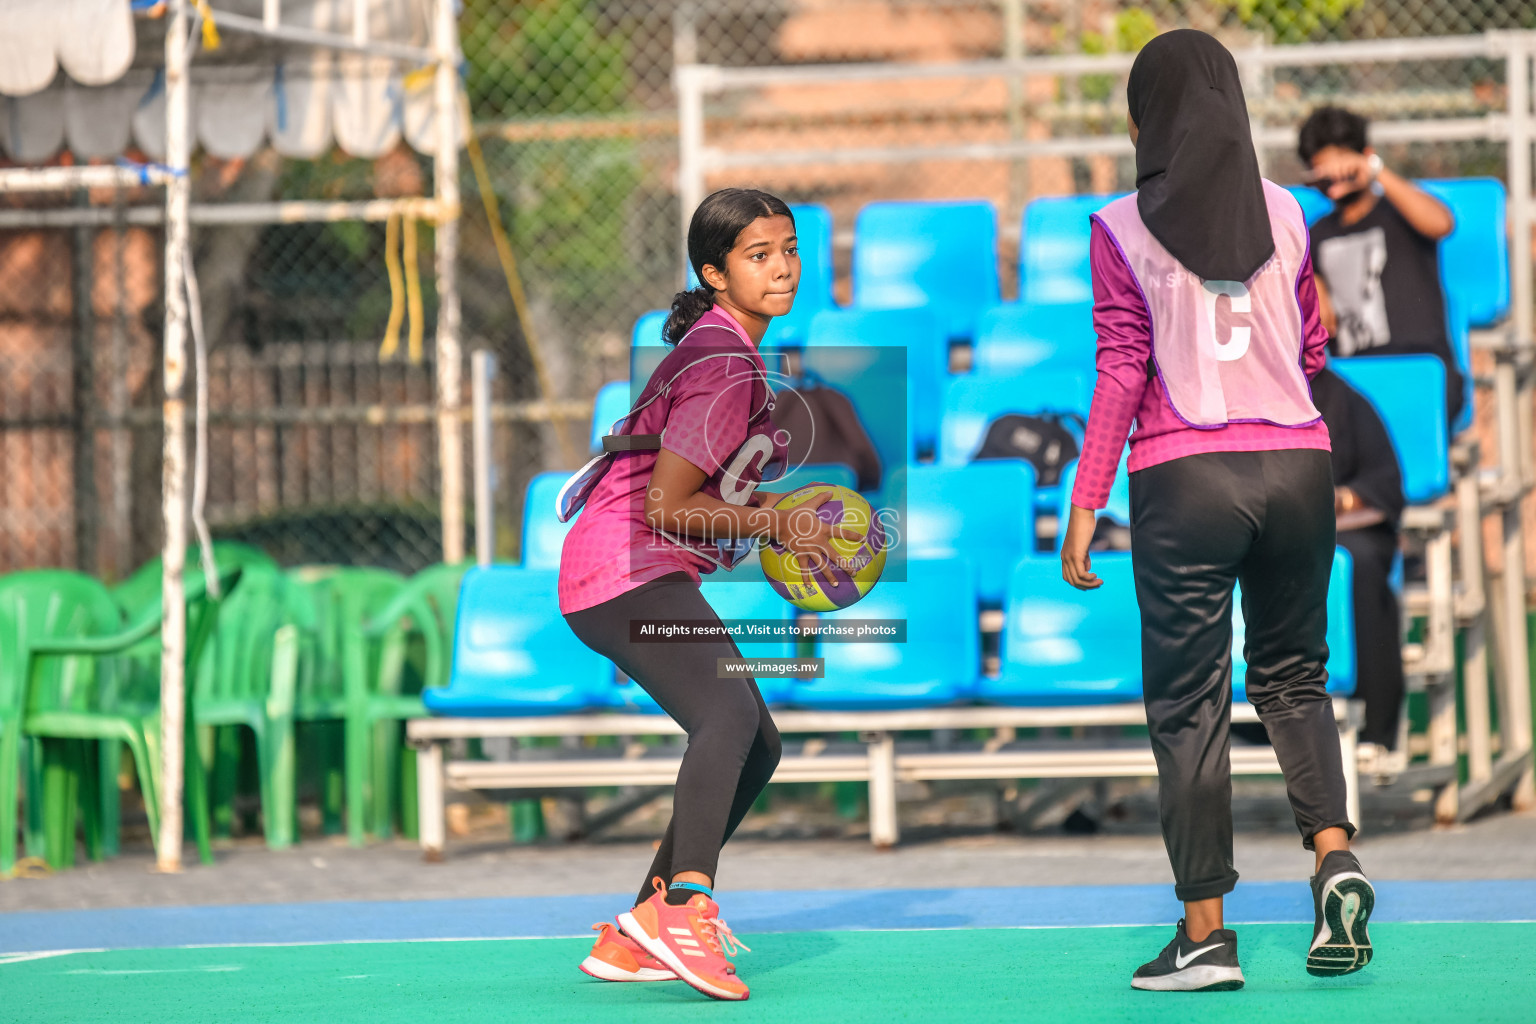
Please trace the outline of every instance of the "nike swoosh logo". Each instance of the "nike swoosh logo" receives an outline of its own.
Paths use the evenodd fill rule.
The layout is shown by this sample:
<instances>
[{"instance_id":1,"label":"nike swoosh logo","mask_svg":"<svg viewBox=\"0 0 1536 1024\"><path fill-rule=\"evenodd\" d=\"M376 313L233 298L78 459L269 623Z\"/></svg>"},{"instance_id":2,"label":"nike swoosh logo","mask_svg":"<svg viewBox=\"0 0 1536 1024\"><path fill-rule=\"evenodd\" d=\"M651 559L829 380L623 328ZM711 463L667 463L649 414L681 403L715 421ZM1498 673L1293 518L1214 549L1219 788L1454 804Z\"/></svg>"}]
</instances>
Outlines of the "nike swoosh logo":
<instances>
[{"instance_id":1,"label":"nike swoosh logo","mask_svg":"<svg viewBox=\"0 0 1536 1024\"><path fill-rule=\"evenodd\" d=\"M1195 950L1187 954L1180 953L1176 953L1175 961L1176 969L1182 970L1191 962L1199 956L1204 953L1221 947L1222 943L1215 943Z\"/></svg>"}]
</instances>

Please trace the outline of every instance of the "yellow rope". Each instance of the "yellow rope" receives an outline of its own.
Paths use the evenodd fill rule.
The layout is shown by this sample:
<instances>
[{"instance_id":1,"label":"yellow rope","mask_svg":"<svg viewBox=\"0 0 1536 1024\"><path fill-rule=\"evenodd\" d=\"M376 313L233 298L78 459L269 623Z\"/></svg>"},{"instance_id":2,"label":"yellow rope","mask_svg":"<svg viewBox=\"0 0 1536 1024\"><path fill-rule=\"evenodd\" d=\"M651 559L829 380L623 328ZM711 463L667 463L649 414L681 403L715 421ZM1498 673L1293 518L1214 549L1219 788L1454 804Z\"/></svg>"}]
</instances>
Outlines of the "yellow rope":
<instances>
[{"instance_id":1,"label":"yellow rope","mask_svg":"<svg viewBox=\"0 0 1536 1024\"><path fill-rule=\"evenodd\" d=\"M405 316L405 306L400 255L399 256L400 214L391 214L385 223L384 258L390 286L391 303L389 315L378 357L381 362L392 359L398 351L400 336L400 328Z\"/></svg>"},{"instance_id":2,"label":"yellow rope","mask_svg":"<svg viewBox=\"0 0 1536 1024\"><path fill-rule=\"evenodd\" d=\"M421 364L423 356L423 340L424 326L418 252L417 220L412 217L406 217L403 224L403 256L406 290L406 303L409 323L407 334L408 360L413 364Z\"/></svg>"},{"instance_id":3,"label":"yellow rope","mask_svg":"<svg viewBox=\"0 0 1536 1024\"><path fill-rule=\"evenodd\" d=\"M553 399L554 394L532 321L513 250L499 211L499 206L481 148L473 128L466 97L460 92L461 118L465 134L467 150L494 243L519 323L527 345L541 395L548 401ZM573 464L576 458L570 450L567 431L556 429L555 433L567 461Z\"/></svg>"},{"instance_id":4,"label":"yellow rope","mask_svg":"<svg viewBox=\"0 0 1536 1024\"><path fill-rule=\"evenodd\" d=\"M48 877L52 874L52 869L44 859L36 857L24 857L17 860L10 873L0 873L0 881L7 881L15 879L40 879Z\"/></svg>"},{"instance_id":5,"label":"yellow rope","mask_svg":"<svg viewBox=\"0 0 1536 1024\"><path fill-rule=\"evenodd\" d=\"M213 12L207 0L194 0L201 19L202 41L203 48L207 50L217 50L220 46L220 36L213 16Z\"/></svg>"}]
</instances>

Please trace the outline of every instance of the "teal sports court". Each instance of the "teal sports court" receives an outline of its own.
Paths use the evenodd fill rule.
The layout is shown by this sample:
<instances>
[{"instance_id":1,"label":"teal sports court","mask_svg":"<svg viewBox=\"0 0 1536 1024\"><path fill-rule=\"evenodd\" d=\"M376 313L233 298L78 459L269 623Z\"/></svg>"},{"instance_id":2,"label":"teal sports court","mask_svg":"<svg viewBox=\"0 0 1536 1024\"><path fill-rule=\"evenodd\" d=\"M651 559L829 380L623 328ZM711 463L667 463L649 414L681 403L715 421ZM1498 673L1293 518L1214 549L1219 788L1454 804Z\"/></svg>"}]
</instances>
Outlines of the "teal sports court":
<instances>
[{"instance_id":1,"label":"teal sports court","mask_svg":"<svg viewBox=\"0 0 1536 1024\"><path fill-rule=\"evenodd\" d=\"M0 1024L667 1022L721 1014L770 1022L1521 1022L1536 1019L1536 518L1536 19L1527 0L0 0L0 975ZM1131 498L1133 449L1156 469L1195 455L1296 454L1265 429L1317 429L1325 333L1328 367L1374 423L1358 439L1397 479L1385 502L1334 467L1333 507L1296 549L1317 557L1303 609L1310 720L1285 737L1269 672L1289 637L1212 588L1194 639L1150 669L1151 596L1201 559L1162 558L1163 582L1147 583L1150 501ZM721 1007L682 982L603 983L578 971L599 923L625 908L675 809L690 849L722 806L730 809L718 911L747 949L732 959L751 999ZM1247 982L1234 992L1138 992L1129 982L1180 920L1172 803L1224 774L1237 777L1241 881L1224 908ZM1157 228L1135 198L1159 130L1140 120L1132 67L1172 30L1191 29L1236 79L1184 94L1182 115L1219 92L1241 159L1177 161L1185 204ZM1376 885L1368 968L1331 980L1305 973L1314 913L1276 751L1334 764L1311 775L1323 832L1360 823L1361 868ZM658 616L653 632L722 619L741 649L648 669L620 637L631 608L583 634L563 611L582 585L658 584L662 563L703 578L689 616ZM615 499L574 515L622 455L705 475L687 494L731 516L780 491L767 533L660 538ZM690 415L652 376L707 316L763 364L741 439L722 375ZM1237 174L1258 188L1279 288L1200 271L1169 239L1203 233L1206 248L1262 249L1212 197ZM812 527L880 521L821 583L783 559L798 499L831 484L838 493ZM1172 663L1191 677L1228 656L1185 718L1184 776L1143 700ZM1169 416L1169 434L1089 441L1105 381ZM773 200L727 230L699 213L737 189ZM737 744L681 784L688 732ZM1253 347L1240 375L1265 409L1236 411L1215 379ZM1084 541L1103 590L1073 590L1069 539ZM696 678L746 694L723 729ZM1205 309L1172 325L1142 280ZM1191 154L1223 133L1210 118L1174 133ZM1208 372L1176 390L1181 333ZM1131 334L1137 353L1125 383L1100 369ZM1238 446L1197 451L1196 431L1237 426ZM1328 143L1308 148L1306 124L1338 104ZM1305 576L1284 558L1249 593ZM1324 523L1373 542L1327 550ZM1163 494L1226 508L1188 481ZM1392 741L1372 731L1384 707L1400 712Z\"/></svg>"},{"instance_id":2,"label":"teal sports court","mask_svg":"<svg viewBox=\"0 0 1536 1024\"><path fill-rule=\"evenodd\" d=\"M392 1022L432 1015L467 1021L677 1020L729 1012L750 1020L818 1019L967 1021L982 1015L1098 1021L1293 1021L1319 1014L1371 1015L1401 1020L1519 1021L1536 992L1536 882L1386 882L1378 883L1378 913L1370 926L1378 957L1367 970L1343 979L1315 979L1302 970L1311 914L1301 883L1245 882L1229 901L1228 925L1237 929L1247 985L1234 993L1146 993L1128 987L1130 969L1167 938L1169 897L1164 887L1133 886L732 893L731 926L753 949L737 959L753 986L750 1000L734 1009L716 1006L679 982L607 984L575 971L591 940L571 923L600 919L623 901L617 896L71 911L0 915L0 976L8 996L0 1020L40 1024L84 1019Z\"/></svg>"}]
</instances>

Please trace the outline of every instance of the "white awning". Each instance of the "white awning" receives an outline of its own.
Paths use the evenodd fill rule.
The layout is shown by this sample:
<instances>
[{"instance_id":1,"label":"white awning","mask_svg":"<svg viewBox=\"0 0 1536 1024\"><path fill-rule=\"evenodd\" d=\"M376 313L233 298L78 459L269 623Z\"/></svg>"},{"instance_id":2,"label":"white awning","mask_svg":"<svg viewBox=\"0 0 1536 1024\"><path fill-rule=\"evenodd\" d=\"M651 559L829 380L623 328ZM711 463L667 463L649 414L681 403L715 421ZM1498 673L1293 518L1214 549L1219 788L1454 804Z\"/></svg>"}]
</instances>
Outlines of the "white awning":
<instances>
[{"instance_id":1,"label":"white awning","mask_svg":"<svg viewBox=\"0 0 1536 1024\"><path fill-rule=\"evenodd\" d=\"M0 4L0 152L16 163L47 163L66 148L82 159L110 158L133 148L158 161L164 157L163 19L135 16L133 0L3 0ZM337 145L351 155L372 159L394 148L403 136L417 151L429 152L434 142L433 76L394 60L352 52L339 52L225 31L218 50L199 50L192 65L192 121L196 142L209 154L226 158L248 156L268 144L291 158L315 158ZM429 47L433 0L367 0L369 40ZM355 0L281 0L281 26L352 35ZM263 0L212 0L213 10L260 19Z\"/></svg>"}]
</instances>

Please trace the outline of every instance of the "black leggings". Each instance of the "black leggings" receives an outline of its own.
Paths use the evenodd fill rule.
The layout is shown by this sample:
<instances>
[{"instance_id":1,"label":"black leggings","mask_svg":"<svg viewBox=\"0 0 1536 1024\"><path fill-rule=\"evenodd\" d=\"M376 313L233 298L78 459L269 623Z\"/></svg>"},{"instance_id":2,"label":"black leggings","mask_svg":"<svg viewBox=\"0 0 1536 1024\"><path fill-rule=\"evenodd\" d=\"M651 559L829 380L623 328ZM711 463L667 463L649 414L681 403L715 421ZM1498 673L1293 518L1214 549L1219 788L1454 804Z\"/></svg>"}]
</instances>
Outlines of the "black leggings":
<instances>
[{"instance_id":1,"label":"black leggings","mask_svg":"<svg viewBox=\"0 0 1536 1024\"><path fill-rule=\"evenodd\" d=\"M756 683L752 677L717 679L717 658L742 656L731 639L704 643L631 642L630 620L684 619L720 621L692 578L679 571L643 585L596 606L563 616L582 643L608 658L641 687L687 732L688 742L676 784L672 819L638 894L637 904L652 896L651 878L658 876L668 882L679 872L700 872L715 880L720 851L772 776L781 756L781 742Z\"/></svg>"},{"instance_id":2,"label":"black leggings","mask_svg":"<svg viewBox=\"0 0 1536 1024\"><path fill-rule=\"evenodd\" d=\"M1248 696L1268 732L1282 770L1298 828L1308 849L1316 832L1338 826L1350 833L1341 750L1327 686L1326 602L1335 538L1331 465L1326 451L1296 450L1202 453L1155 465L1131 474L1133 568L1142 626L1143 687L1150 735L1159 773L1161 822L1180 901L1214 898L1232 890L1238 877L1233 867L1230 764L1232 598L1234 581L1242 582Z\"/></svg>"}]
</instances>

